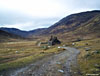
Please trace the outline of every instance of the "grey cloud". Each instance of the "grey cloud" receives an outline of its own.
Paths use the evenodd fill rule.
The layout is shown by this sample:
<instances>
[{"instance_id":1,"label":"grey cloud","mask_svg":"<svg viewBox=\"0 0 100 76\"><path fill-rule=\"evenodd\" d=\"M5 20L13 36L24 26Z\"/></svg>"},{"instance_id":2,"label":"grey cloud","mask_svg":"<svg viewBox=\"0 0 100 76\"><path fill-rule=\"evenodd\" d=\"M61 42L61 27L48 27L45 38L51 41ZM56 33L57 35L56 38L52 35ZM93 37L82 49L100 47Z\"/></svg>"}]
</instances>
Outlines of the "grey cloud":
<instances>
[{"instance_id":1,"label":"grey cloud","mask_svg":"<svg viewBox=\"0 0 100 76\"><path fill-rule=\"evenodd\" d=\"M30 16L25 14L21 12L15 11L12 10L12 11L5 9L4 9L0 7L0 27L5 26L3 25L7 26L11 26L14 25L14 27L18 27L22 29L27 30L45 27L48 27L58 21L62 18L68 15L69 14L75 13L78 12L93 10L100 10L100 0L55 0L56 1L62 5L60 6L64 6L63 7L62 9L64 9L59 11L61 11L60 14L61 12L60 16L57 11L57 14L53 17L48 16L50 17L42 17L42 18ZM28 25L27 23L29 23L29 27ZM20 24L20 26L17 25ZM51 0L53 1L55 1L53 0Z\"/></svg>"},{"instance_id":2,"label":"grey cloud","mask_svg":"<svg viewBox=\"0 0 100 76\"><path fill-rule=\"evenodd\" d=\"M27 30L31 30L29 29L33 30L31 29L41 28L48 27L54 23L55 22L59 20L59 18L54 17L56 18L44 18L46 17L42 18L32 17L33 16L26 15L22 13L18 13L13 11L4 11L0 10L0 27L6 26L7 27L14 25L13 26L13 27L17 28L15 27L20 27L20 29ZM25 24L30 23L29 26ZM20 26L18 26L19 23Z\"/></svg>"}]
</instances>

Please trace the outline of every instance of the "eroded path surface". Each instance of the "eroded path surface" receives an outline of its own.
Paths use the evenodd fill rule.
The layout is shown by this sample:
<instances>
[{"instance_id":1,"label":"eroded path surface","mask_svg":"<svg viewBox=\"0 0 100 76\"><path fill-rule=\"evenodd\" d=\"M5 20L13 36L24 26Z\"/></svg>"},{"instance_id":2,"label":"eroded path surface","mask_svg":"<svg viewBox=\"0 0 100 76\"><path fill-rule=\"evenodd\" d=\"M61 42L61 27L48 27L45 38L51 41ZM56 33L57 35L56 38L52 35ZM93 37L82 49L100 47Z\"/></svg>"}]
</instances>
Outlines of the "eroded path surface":
<instances>
[{"instance_id":1,"label":"eroded path surface","mask_svg":"<svg viewBox=\"0 0 100 76\"><path fill-rule=\"evenodd\" d=\"M55 54L55 55L44 58L42 60L38 61L33 64L30 65L15 72L10 76L74 76L72 74L71 67L73 66L77 66L77 56L79 53L79 51L77 49L68 47L61 47L66 49L67 50L58 54Z\"/></svg>"}]
</instances>

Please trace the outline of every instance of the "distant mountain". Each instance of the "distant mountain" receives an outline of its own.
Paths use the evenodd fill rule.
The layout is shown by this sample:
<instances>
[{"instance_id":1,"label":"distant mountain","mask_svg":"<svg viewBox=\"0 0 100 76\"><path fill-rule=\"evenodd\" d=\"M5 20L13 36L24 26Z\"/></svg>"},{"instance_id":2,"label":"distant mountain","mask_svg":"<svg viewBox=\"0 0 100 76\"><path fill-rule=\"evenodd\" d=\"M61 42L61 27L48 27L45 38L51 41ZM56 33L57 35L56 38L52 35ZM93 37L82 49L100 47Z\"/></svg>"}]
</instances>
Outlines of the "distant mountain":
<instances>
[{"instance_id":1,"label":"distant mountain","mask_svg":"<svg viewBox=\"0 0 100 76\"><path fill-rule=\"evenodd\" d=\"M9 41L11 41L19 39L23 39L23 38L17 35L12 34L5 31L0 30L0 42Z\"/></svg>"},{"instance_id":2,"label":"distant mountain","mask_svg":"<svg viewBox=\"0 0 100 76\"><path fill-rule=\"evenodd\" d=\"M46 31L48 29L46 28L40 28L38 29L32 30L28 32L29 34L29 36L34 35L40 35L41 33Z\"/></svg>"},{"instance_id":3,"label":"distant mountain","mask_svg":"<svg viewBox=\"0 0 100 76\"><path fill-rule=\"evenodd\" d=\"M19 36L27 38L28 37L32 35L38 35L42 32L46 30L46 28L41 28L33 30L28 31L24 31L14 28L7 28L4 27L0 28L0 30L2 30L8 32L12 34L19 35Z\"/></svg>"},{"instance_id":4,"label":"distant mountain","mask_svg":"<svg viewBox=\"0 0 100 76\"><path fill-rule=\"evenodd\" d=\"M0 28L0 30L2 30L8 32L12 34L18 35L22 37L27 37L28 33L27 31L23 31L15 28L5 28L4 27Z\"/></svg>"}]
</instances>

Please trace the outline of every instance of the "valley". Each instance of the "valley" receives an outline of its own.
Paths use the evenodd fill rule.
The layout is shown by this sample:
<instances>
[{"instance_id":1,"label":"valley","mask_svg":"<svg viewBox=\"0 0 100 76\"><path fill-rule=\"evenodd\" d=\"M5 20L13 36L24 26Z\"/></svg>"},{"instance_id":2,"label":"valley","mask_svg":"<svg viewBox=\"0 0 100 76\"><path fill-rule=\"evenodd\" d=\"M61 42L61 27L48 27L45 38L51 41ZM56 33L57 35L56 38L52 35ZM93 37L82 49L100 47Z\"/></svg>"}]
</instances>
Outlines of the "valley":
<instances>
[{"instance_id":1,"label":"valley","mask_svg":"<svg viewBox=\"0 0 100 76\"><path fill-rule=\"evenodd\" d=\"M99 76L100 74L100 11L98 10L94 10L96 11L90 11L73 14L65 17L56 23L47 28L41 28L33 30L28 31L24 31L19 29L13 28L0 28L0 76L90 76L94 75L95 76Z\"/></svg>"}]
</instances>

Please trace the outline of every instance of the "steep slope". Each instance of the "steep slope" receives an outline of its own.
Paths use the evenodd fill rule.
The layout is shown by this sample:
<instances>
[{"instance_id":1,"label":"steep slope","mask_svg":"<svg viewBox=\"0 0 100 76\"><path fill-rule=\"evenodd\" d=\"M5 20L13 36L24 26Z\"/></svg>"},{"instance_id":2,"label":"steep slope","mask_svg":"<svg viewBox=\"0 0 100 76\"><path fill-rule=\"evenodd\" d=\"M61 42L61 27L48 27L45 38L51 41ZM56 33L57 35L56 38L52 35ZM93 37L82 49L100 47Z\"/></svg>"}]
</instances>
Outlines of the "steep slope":
<instances>
[{"instance_id":1,"label":"steep slope","mask_svg":"<svg viewBox=\"0 0 100 76\"><path fill-rule=\"evenodd\" d=\"M24 39L21 37L10 33L0 30L0 42L9 41L11 41L19 39Z\"/></svg>"}]
</instances>

